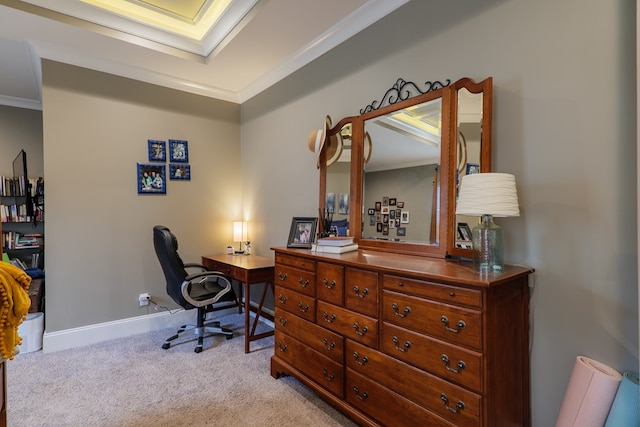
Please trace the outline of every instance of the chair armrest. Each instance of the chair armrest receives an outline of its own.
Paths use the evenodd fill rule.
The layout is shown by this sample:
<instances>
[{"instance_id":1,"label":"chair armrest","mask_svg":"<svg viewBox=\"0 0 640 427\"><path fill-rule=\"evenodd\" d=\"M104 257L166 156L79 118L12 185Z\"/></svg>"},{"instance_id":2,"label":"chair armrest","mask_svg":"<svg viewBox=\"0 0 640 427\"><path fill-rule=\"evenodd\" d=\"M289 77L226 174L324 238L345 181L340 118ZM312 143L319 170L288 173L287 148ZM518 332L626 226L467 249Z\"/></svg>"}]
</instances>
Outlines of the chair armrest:
<instances>
[{"instance_id":1,"label":"chair armrest","mask_svg":"<svg viewBox=\"0 0 640 427\"><path fill-rule=\"evenodd\" d=\"M206 272L190 275L186 277L181 286L181 293L185 300L195 307L201 307L216 303L227 293L233 289L231 283L222 273L207 271ZM222 281L226 284L223 290L219 292L212 297L205 300L196 300L191 297L189 293L189 286L196 283L201 283L208 280L210 278L214 278Z\"/></svg>"},{"instance_id":2,"label":"chair armrest","mask_svg":"<svg viewBox=\"0 0 640 427\"><path fill-rule=\"evenodd\" d=\"M198 268L204 271L207 271L207 269L204 265L196 263L187 263L183 265L185 269L190 268Z\"/></svg>"}]
</instances>

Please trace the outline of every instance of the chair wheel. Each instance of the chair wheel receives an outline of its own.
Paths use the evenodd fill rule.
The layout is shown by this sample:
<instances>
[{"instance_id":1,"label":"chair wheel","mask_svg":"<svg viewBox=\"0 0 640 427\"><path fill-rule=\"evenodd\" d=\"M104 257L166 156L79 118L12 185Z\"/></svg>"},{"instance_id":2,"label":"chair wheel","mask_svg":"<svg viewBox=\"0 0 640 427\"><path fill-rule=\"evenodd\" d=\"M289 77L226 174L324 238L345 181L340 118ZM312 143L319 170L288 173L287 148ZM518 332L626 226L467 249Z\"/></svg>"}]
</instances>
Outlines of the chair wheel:
<instances>
[{"instance_id":1,"label":"chair wheel","mask_svg":"<svg viewBox=\"0 0 640 427\"><path fill-rule=\"evenodd\" d=\"M233 336L231 333L230 335L226 335L226 339L229 340L233 338Z\"/></svg>"},{"instance_id":2,"label":"chair wheel","mask_svg":"<svg viewBox=\"0 0 640 427\"><path fill-rule=\"evenodd\" d=\"M165 350L170 348L170 343L165 343L162 345L162 349L166 349Z\"/></svg>"},{"instance_id":3,"label":"chair wheel","mask_svg":"<svg viewBox=\"0 0 640 427\"><path fill-rule=\"evenodd\" d=\"M196 347L194 351L196 353L201 353L203 349L202 347Z\"/></svg>"}]
</instances>

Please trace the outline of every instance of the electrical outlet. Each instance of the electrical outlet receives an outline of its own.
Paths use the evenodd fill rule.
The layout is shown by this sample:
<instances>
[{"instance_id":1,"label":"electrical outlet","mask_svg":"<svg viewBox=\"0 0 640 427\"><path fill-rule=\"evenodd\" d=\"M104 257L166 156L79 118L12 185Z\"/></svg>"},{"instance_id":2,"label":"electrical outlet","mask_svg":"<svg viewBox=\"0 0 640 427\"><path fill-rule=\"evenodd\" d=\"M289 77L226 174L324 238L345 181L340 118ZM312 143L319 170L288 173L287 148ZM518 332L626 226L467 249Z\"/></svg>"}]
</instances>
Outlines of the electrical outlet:
<instances>
[{"instance_id":1,"label":"electrical outlet","mask_svg":"<svg viewBox=\"0 0 640 427\"><path fill-rule=\"evenodd\" d=\"M149 293L141 293L139 296L139 307L141 307L149 305L150 295Z\"/></svg>"}]
</instances>

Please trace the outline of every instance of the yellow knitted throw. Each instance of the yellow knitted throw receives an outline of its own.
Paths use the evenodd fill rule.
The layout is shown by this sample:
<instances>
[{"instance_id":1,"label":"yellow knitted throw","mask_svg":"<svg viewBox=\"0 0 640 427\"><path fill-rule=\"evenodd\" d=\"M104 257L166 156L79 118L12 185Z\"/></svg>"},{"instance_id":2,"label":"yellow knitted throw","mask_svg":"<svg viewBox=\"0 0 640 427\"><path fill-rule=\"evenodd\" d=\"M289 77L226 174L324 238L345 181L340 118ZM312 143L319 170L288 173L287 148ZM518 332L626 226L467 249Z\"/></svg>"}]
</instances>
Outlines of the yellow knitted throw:
<instances>
[{"instance_id":1,"label":"yellow knitted throw","mask_svg":"<svg viewBox=\"0 0 640 427\"><path fill-rule=\"evenodd\" d=\"M31 302L28 293L28 289L31 283L31 278L21 269L5 262L0 262L0 356L4 359L14 359L15 346L22 344L22 339L18 334L18 327L26 318Z\"/></svg>"}]
</instances>

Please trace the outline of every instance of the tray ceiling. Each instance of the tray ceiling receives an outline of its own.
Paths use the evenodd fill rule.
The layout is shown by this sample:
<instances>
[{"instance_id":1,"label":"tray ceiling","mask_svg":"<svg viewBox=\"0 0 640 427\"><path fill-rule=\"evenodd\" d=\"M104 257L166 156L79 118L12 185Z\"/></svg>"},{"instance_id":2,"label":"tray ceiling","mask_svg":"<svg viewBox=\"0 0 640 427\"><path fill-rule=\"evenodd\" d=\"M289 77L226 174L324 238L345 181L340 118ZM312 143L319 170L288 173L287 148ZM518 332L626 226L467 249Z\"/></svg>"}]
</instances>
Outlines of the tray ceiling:
<instances>
[{"instance_id":1,"label":"tray ceiling","mask_svg":"<svg viewBox=\"0 0 640 427\"><path fill-rule=\"evenodd\" d=\"M410 0L108 0L30 0L24 1L0 0L0 100L0 104L41 109L41 84L40 59L44 58L238 103L246 101L393 11Z\"/></svg>"}]
</instances>

